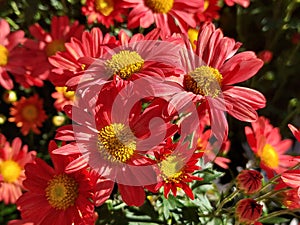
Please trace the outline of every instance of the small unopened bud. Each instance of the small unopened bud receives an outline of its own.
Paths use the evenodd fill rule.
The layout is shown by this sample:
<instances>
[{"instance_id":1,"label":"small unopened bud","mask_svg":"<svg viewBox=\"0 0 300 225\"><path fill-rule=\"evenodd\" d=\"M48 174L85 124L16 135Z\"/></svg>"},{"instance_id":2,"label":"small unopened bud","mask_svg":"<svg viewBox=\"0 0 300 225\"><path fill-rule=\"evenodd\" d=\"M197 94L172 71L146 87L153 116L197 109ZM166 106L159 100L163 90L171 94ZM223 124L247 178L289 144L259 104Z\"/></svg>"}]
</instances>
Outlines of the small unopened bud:
<instances>
[{"instance_id":1,"label":"small unopened bud","mask_svg":"<svg viewBox=\"0 0 300 225\"><path fill-rule=\"evenodd\" d=\"M248 225L254 224L260 217L262 213L262 210L263 206L257 203L255 200L251 199L242 199L237 203L236 208L235 214L238 221L243 224Z\"/></svg>"},{"instance_id":2,"label":"small unopened bud","mask_svg":"<svg viewBox=\"0 0 300 225\"><path fill-rule=\"evenodd\" d=\"M55 126L59 126L63 125L65 121L65 117L61 115L56 115L58 116L53 116L52 121L52 122Z\"/></svg>"},{"instance_id":3,"label":"small unopened bud","mask_svg":"<svg viewBox=\"0 0 300 225\"><path fill-rule=\"evenodd\" d=\"M5 115L1 114L0 115L0 125L4 124L5 123L7 118L6 117Z\"/></svg>"},{"instance_id":4,"label":"small unopened bud","mask_svg":"<svg viewBox=\"0 0 300 225\"><path fill-rule=\"evenodd\" d=\"M262 186L262 180L263 176L257 171L255 170L244 170L240 172L236 179L237 187L241 190L246 194L249 195L254 193L260 190Z\"/></svg>"},{"instance_id":5,"label":"small unopened bud","mask_svg":"<svg viewBox=\"0 0 300 225\"><path fill-rule=\"evenodd\" d=\"M17 97L16 92L12 90L7 90L9 91L5 91L4 95L3 93L3 98L4 102L6 102L8 104L12 103L16 101L17 101Z\"/></svg>"}]
</instances>

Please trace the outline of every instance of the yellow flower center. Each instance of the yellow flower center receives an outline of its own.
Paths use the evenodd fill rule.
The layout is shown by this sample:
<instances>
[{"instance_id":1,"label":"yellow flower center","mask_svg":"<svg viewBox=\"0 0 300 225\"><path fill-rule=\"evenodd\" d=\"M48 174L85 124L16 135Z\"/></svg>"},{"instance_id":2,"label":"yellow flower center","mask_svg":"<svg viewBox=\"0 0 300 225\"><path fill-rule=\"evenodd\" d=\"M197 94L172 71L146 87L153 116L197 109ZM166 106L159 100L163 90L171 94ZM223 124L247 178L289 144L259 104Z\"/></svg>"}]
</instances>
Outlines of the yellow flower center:
<instances>
[{"instance_id":1,"label":"yellow flower center","mask_svg":"<svg viewBox=\"0 0 300 225\"><path fill-rule=\"evenodd\" d=\"M195 49L196 49L195 41L197 41L198 35L198 30L193 28L189 28L188 31L188 36L191 44L194 50Z\"/></svg>"},{"instance_id":2,"label":"yellow flower center","mask_svg":"<svg viewBox=\"0 0 300 225\"><path fill-rule=\"evenodd\" d=\"M96 10L105 16L109 16L111 14L114 9L114 4L113 0L96 0L95 2Z\"/></svg>"},{"instance_id":3,"label":"yellow flower center","mask_svg":"<svg viewBox=\"0 0 300 225\"><path fill-rule=\"evenodd\" d=\"M106 156L106 158L114 162L119 162L126 163L133 155L136 149L136 144L135 137L132 133L131 129L123 124L119 123L113 123L112 125L106 126L99 131L98 136L98 151Z\"/></svg>"},{"instance_id":4,"label":"yellow flower center","mask_svg":"<svg viewBox=\"0 0 300 225\"><path fill-rule=\"evenodd\" d=\"M174 0L145 0L145 5L151 9L154 13L161 13L165 14L167 13L171 10L173 6Z\"/></svg>"},{"instance_id":5,"label":"yellow flower center","mask_svg":"<svg viewBox=\"0 0 300 225\"><path fill-rule=\"evenodd\" d=\"M22 110L21 115L22 113L22 116L25 120L29 122L33 122L38 116L38 110L35 105L26 105Z\"/></svg>"},{"instance_id":6,"label":"yellow flower center","mask_svg":"<svg viewBox=\"0 0 300 225\"><path fill-rule=\"evenodd\" d=\"M63 94L65 98L69 99L69 100L73 101L75 97L75 91L67 91L67 87L56 87L56 89L55 87L56 91Z\"/></svg>"},{"instance_id":7,"label":"yellow flower center","mask_svg":"<svg viewBox=\"0 0 300 225\"><path fill-rule=\"evenodd\" d=\"M223 78L222 76L217 69L207 66L201 66L196 68L196 69L185 76L184 83L187 91L190 91L196 94L198 94L215 98L216 97L220 94L220 86Z\"/></svg>"},{"instance_id":8,"label":"yellow flower center","mask_svg":"<svg viewBox=\"0 0 300 225\"><path fill-rule=\"evenodd\" d=\"M62 174L54 176L54 178L49 181L48 184L47 188L45 189L46 193L46 197L50 205L54 208L60 210L65 210L71 206L75 204L76 199L78 196L78 184L75 179L65 174Z\"/></svg>"},{"instance_id":9,"label":"yellow flower center","mask_svg":"<svg viewBox=\"0 0 300 225\"><path fill-rule=\"evenodd\" d=\"M209 6L209 0L204 0L204 11L206 11Z\"/></svg>"},{"instance_id":10,"label":"yellow flower center","mask_svg":"<svg viewBox=\"0 0 300 225\"><path fill-rule=\"evenodd\" d=\"M144 60L142 58L137 52L133 51L123 50L118 53L114 55L113 55L111 59L106 61L106 65L108 69L111 73L119 75L122 79L126 79L130 77L132 74L140 71L144 64Z\"/></svg>"},{"instance_id":11,"label":"yellow flower center","mask_svg":"<svg viewBox=\"0 0 300 225\"><path fill-rule=\"evenodd\" d=\"M8 160L0 163L0 173L2 176L4 180L4 182L11 183L17 180L19 177L22 170L18 163L12 160Z\"/></svg>"},{"instance_id":12,"label":"yellow flower center","mask_svg":"<svg viewBox=\"0 0 300 225\"><path fill-rule=\"evenodd\" d=\"M279 163L279 158L278 154L274 148L271 145L267 144L266 144L262 150L260 154L261 161L267 166L271 168L275 168L278 167Z\"/></svg>"},{"instance_id":13,"label":"yellow flower center","mask_svg":"<svg viewBox=\"0 0 300 225\"><path fill-rule=\"evenodd\" d=\"M182 160L175 156L171 155L172 156L169 156L164 160L159 163L161 174L162 177L166 183L172 182L179 183L183 174L182 170L183 164Z\"/></svg>"},{"instance_id":14,"label":"yellow flower center","mask_svg":"<svg viewBox=\"0 0 300 225\"><path fill-rule=\"evenodd\" d=\"M66 43L62 40L53 40L52 42L48 43L45 49L46 51L47 56L51 56L55 54L56 52L61 51L65 51L66 49L64 43Z\"/></svg>"},{"instance_id":15,"label":"yellow flower center","mask_svg":"<svg viewBox=\"0 0 300 225\"><path fill-rule=\"evenodd\" d=\"M0 66L4 66L7 65L8 61L8 57L9 53L7 49L7 48L2 45L0 45Z\"/></svg>"}]
</instances>

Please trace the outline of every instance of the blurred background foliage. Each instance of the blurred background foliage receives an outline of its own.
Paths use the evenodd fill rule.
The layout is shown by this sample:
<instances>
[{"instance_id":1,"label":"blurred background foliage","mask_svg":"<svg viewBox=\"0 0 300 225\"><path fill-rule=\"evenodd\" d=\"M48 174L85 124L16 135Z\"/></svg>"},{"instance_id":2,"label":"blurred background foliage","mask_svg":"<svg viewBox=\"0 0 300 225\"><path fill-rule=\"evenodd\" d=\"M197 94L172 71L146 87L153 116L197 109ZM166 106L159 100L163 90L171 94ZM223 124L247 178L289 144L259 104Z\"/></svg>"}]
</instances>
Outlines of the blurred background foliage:
<instances>
[{"instance_id":1,"label":"blurred background foliage","mask_svg":"<svg viewBox=\"0 0 300 225\"><path fill-rule=\"evenodd\" d=\"M223 30L225 35L243 43L241 50L249 50L254 51L258 54L266 49L272 53L272 59L264 65L257 75L241 85L260 90L267 98L267 107L257 112L270 119L273 125L280 127L283 137L294 138L286 126L290 123L300 127L300 15L300 0L252 0L250 6L246 9L237 5L230 7L223 5L220 12L220 19L214 22ZM204 193L215 188L214 185L201 185L197 184L195 193L202 196L203 202L193 202L182 196L178 198L170 196L168 200L162 198L158 195L152 195L147 199L146 204L139 208L129 207L117 200L111 200L97 209L99 216L99 224L152 224L172 224L176 223L181 224L196 224L201 222L209 224L226 224L222 217L216 217L215 221L201 221L197 215L204 213L210 213L213 209L209 201L205 201ZM6 19L14 30L24 29L27 37L31 37L27 28L34 23L39 23L45 30L49 30L51 17L55 15L67 15L73 20L77 20L82 24L87 24L86 19L81 13L81 7L85 0L0 0L0 18ZM35 87L29 90L16 86L15 90L18 96L28 96L33 92L37 92L44 100L44 107L49 117L41 130L42 135L28 135L22 139L24 144L29 144L31 150L37 150L38 156L49 161L47 153L47 147L49 140L53 138L56 127L52 124L52 117L58 114L53 107L54 100L50 97L55 88L49 82L45 82L45 87L41 88ZM237 174L236 166L244 167L248 160L245 156L245 141L244 128L247 124L228 117L230 129L229 138L231 142L231 149L228 156L232 161L230 168L221 179L224 184ZM18 217L15 205L7 206L0 202L0 224L4 224L8 221ZM18 136L22 136L17 127L12 123L6 123L0 126L0 132L4 132L9 141ZM106 28L99 25L104 32L116 33L119 29L127 26L117 23L116 27ZM9 104L5 104L1 98L1 106L0 113L9 118ZM208 183L222 174L211 169L212 177L204 179L203 184ZM294 148L291 153L295 153L300 150ZM4 95L4 90L0 89L0 95ZM87 30L92 27L86 25ZM216 168L220 171L225 171L220 168Z\"/></svg>"}]
</instances>

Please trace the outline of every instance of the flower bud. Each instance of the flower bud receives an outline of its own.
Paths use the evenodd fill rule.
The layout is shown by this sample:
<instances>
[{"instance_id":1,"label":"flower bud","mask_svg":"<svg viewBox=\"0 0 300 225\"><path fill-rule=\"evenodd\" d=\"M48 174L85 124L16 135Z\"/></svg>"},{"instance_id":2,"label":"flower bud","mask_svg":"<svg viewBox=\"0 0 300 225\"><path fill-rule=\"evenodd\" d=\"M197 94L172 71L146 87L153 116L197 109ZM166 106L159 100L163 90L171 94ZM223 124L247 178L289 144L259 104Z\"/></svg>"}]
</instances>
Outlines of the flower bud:
<instances>
[{"instance_id":1,"label":"flower bud","mask_svg":"<svg viewBox=\"0 0 300 225\"><path fill-rule=\"evenodd\" d=\"M259 58L264 61L265 64L269 63L272 59L273 57L273 53L271 51L267 50L264 50L262 51L257 54L258 58Z\"/></svg>"},{"instance_id":2,"label":"flower bud","mask_svg":"<svg viewBox=\"0 0 300 225\"><path fill-rule=\"evenodd\" d=\"M3 99L5 103L9 104L14 102L17 101L17 97L16 92L12 90L10 90L6 91L3 95Z\"/></svg>"},{"instance_id":3,"label":"flower bud","mask_svg":"<svg viewBox=\"0 0 300 225\"><path fill-rule=\"evenodd\" d=\"M241 223L248 225L254 224L260 217L262 213L262 210L263 206L257 203L255 200L251 199L242 199L237 203L235 212L237 220Z\"/></svg>"},{"instance_id":4,"label":"flower bud","mask_svg":"<svg viewBox=\"0 0 300 225\"><path fill-rule=\"evenodd\" d=\"M58 116L53 116L52 121L52 122L55 126L59 126L63 125L65 121L65 117L61 115L56 115Z\"/></svg>"},{"instance_id":5,"label":"flower bud","mask_svg":"<svg viewBox=\"0 0 300 225\"><path fill-rule=\"evenodd\" d=\"M0 125L4 124L5 123L7 118L6 117L5 115L1 114L0 115Z\"/></svg>"},{"instance_id":6,"label":"flower bud","mask_svg":"<svg viewBox=\"0 0 300 225\"><path fill-rule=\"evenodd\" d=\"M262 186L262 179L263 177L258 171L254 170L244 170L240 172L236 179L237 185L238 188L248 195L252 194L260 190Z\"/></svg>"}]
</instances>

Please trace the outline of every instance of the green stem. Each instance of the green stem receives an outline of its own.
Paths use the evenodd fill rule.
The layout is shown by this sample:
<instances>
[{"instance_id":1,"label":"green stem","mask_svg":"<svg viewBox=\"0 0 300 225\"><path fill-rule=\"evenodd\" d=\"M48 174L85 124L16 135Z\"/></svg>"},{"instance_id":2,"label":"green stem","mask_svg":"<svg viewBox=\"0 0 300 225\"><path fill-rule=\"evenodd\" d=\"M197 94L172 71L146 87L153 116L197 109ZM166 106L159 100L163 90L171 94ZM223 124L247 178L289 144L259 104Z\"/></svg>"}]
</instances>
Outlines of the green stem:
<instances>
[{"instance_id":1,"label":"green stem","mask_svg":"<svg viewBox=\"0 0 300 225\"><path fill-rule=\"evenodd\" d=\"M281 130L285 127L286 127L289 122L289 120L290 122L292 118L300 112L300 106L298 106L298 107L289 113L281 123L279 127Z\"/></svg>"},{"instance_id":2,"label":"green stem","mask_svg":"<svg viewBox=\"0 0 300 225\"><path fill-rule=\"evenodd\" d=\"M277 31L273 37L274 37L272 41L268 47L268 49L273 50L274 47L277 43L284 30L286 30L286 27L289 22L292 15L295 10L298 6L297 7L298 2L295 0L293 0L286 6L285 15L283 15L282 20L283 21L279 29L277 29ZM274 10L274 15L273 17L275 20L280 18L277 18L282 16L280 16L280 12L284 6L283 4L282 6L282 1L278 1L274 2L278 4L274 6L275 9L279 9L279 12L278 10Z\"/></svg>"},{"instance_id":3,"label":"green stem","mask_svg":"<svg viewBox=\"0 0 300 225\"><path fill-rule=\"evenodd\" d=\"M157 220L147 219L143 219L135 218L128 216L126 216L126 220L127 219L131 222L135 222L146 223L150 223L154 224L152 223L159 224L165 224L165 222L163 221Z\"/></svg>"},{"instance_id":4,"label":"green stem","mask_svg":"<svg viewBox=\"0 0 300 225\"><path fill-rule=\"evenodd\" d=\"M290 188L283 188L285 189L281 189L273 192L269 192L265 194L254 199L256 201L261 201L270 197L277 194L285 191L290 190Z\"/></svg>"},{"instance_id":5,"label":"green stem","mask_svg":"<svg viewBox=\"0 0 300 225\"><path fill-rule=\"evenodd\" d=\"M233 199L239 192L238 188L237 190L236 190L230 194L230 195L223 199L223 200L218 206L215 212L215 215L218 215L220 212L222 208L225 204Z\"/></svg>"},{"instance_id":6,"label":"green stem","mask_svg":"<svg viewBox=\"0 0 300 225\"><path fill-rule=\"evenodd\" d=\"M264 192L270 185L274 184L274 183L281 175L282 174L278 174L271 179L269 181L265 186L260 189L260 192ZM286 171L295 169L300 166L300 163L298 163L294 166L287 169L289 170Z\"/></svg>"},{"instance_id":7,"label":"green stem","mask_svg":"<svg viewBox=\"0 0 300 225\"><path fill-rule=\"evenodd\" d=\"M236 29L238 34L239 39L241 42L245 42L246 40L245 36L244 36L242 28L243 26L242 20L243 18L242 11L243 13L242 7L238 6L237 9L236 25Z\"/></svg>"},{"instance_id":8,"label":"green stem","mask_svg":"<svg viewBox=\"0 0 300 225\"><path fill-rule=\"evenodd\" d=\"M294 210L288 209L283 209L285 210L281 210L279 211L273 212L267 215L260 218L259 221L262 222L263 222L273 217L274 217L286 214L292 215L299 218L299 216L295 215L294 212L299 212L299 209L292 209Z\"/></svg>"},{"instance_id":9,"label":"green stem","mask_svg":"<svg viewBox=\"0 0 300 225\"><path fill-rule=\"evenodd\" d=\"M288 66L292 65L293 59L298 51L299 51L300 45L300 41L292 51L286 62L286 66Z\"/></svg>"}]
</instances>

